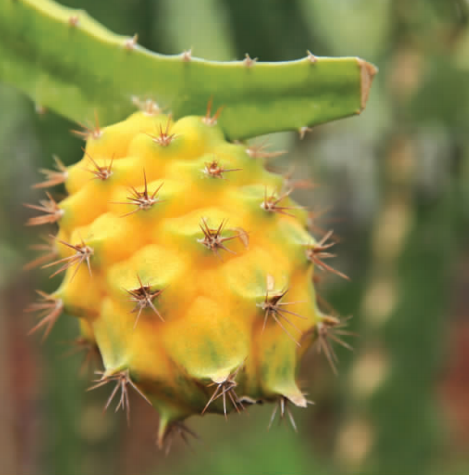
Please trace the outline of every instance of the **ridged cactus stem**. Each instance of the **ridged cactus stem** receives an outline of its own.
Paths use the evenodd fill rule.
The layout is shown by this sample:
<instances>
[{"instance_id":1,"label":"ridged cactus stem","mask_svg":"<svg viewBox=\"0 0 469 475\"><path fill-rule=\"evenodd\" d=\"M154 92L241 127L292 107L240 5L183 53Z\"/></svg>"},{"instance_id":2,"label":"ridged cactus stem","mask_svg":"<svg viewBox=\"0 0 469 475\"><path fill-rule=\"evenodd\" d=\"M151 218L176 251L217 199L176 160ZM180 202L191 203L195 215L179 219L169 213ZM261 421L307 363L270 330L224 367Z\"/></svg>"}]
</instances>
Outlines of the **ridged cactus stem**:
<instances>
[{"instance_id":1,"label":"ridged cactus stem","mask_svg":"<svg viewBox=\"0 0 469 475\"><path fill-rule=\"evenodd\" d=\"M364 109L376 67L358 58L318 58L309 53L305 58L296 61L275 63L263 63L246 56L245 60L228 63L211 62L192 57L189 52L174 56L165 56L153 53L138 45L137 36L125 37L113 34L88 16L84 11L62 7L50 0L0 0L0 80L13 85L26 93L41 107L49 108L76 122L91 120L96 113L102 126L121 120L133 111L135 100L145 101L152 100L165 109L169 108L175 117L206 114L207 102L213 100L213 114L221 107L225 110L219 118L219 124L228 139L241 139L282 130L304 131L313 125L359 113Z\"/></svg>"}]
</instances>

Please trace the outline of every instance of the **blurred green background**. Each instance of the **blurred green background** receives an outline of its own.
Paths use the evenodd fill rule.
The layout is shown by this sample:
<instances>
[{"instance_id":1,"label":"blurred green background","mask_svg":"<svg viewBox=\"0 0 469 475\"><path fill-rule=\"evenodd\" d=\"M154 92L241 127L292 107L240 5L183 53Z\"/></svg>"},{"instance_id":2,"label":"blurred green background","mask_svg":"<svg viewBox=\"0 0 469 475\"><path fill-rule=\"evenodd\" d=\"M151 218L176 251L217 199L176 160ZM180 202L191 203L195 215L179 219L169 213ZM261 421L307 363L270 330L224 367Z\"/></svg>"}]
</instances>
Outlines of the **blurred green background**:
<instances>
[{"instance_id":1,"label":"blurred green background","mask_svg":"<svg viewBox=\"0 0 469 475\"><path fill-rule=\"evenodd\" d=\"M80 371L82 355L62 358L75 334L75 320L61 317L46 344L41 345L39 336L26 337L34 320L22 311L32 301L35 288L51 291L57 284L40 271L22 272L22 266L35 255L27 249L36 239L37 231L23 227L28 215L22 204L41 197L29 187L39 179L37 168L51 166L54 153L69 165L80 158L82 143L68 132L75 126L51 113L38 114L34 104L11 88L0 86L0 369L0 475L202 474L207 475L442 474L469 474L469 75L469 2L465 0L101 0L60 0L67 6L82 7L112 30L128 36L138 32L140 45L171 55L191 48L195 56L218 60L242 59L246 52L264 62L302 58L308 49L318 56L360 56L380 67L366 111L360 116L317 127L301 141L293 132L267 137L271 148L288 148L289 156L277 159L274 165L284 172L294 165L295 177L310 177L319 187L296 191L296 199L321 215L317 220L318 233L333 228L340 241L335 266L352 277L351 284L329 275L320 283L320 295L342 316L354 315L349 327L360 335L353 339L354 353L338 347L339 375L335 377L322 356L310 350L302 367L303 386L316 405L293 411L299 429L296 434L287 423L267 429L273 407L255 407L247 413L225 419L215 416L190 419L189 426L201 436L188 447L176 440L168 457L155 448L157 417L138 397L132 399L131 427L127 428L123 414L102 413L107 389L85 392L93 373Z\"/></svg>"}]
</instances>

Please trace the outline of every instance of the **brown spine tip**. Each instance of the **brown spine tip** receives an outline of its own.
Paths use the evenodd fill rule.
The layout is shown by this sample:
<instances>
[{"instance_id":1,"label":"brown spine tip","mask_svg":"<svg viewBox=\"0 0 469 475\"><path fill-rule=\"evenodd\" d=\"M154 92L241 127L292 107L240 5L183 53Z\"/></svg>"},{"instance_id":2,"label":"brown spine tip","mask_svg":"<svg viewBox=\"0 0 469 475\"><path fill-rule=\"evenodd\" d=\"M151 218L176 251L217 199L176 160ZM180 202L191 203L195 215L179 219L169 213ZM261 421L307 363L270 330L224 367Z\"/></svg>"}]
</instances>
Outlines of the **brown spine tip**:
<instances>
[{"instance_id":1,"label":"brown spine tip","mask_svg":"<svg viewBox=\"0 0 469 475\"><path fill-rule=\"evenodd\" d=\"M138 41L138 34L136 34L131 38L129 38L124 41L124 48L129 51L131 51L135 49Z\"/></svg>"},{"instance_id":2,"label":"brown spine tip","mask_svg":"<svg viewBox=\"0 0 469 475\"><path fill-rule=\"evenodd\" d=\"M211 404L213 402L221 397L223 402L223 410L225 418L227 417L227 411L226 396L228 396L235 410L239 413L244 410L244 406L240 399L235 392L235 388L238 384L235 380L240 370L243 366L242 363L237 369L221 380L215 380L206 387L211 387L216 386L215 390L202 411L202 415L204 414Z\"/></svg>"},{"instance_id":3,"label":"brown spine tip","mask_svg":"<svg viewBox=\"0 0 469 475\"><path fill-rule=\"evenodd\" d=\"M287 216L294 217L296 216L289 211L292 210L300 210L305 208L301 206L282 206L281 202L291 194L293 190L291 189L284 193L279 196L274 192L269 197L267 194L267 190L266 188L265 193L264 201L259 206L269 213L274 213L281 214Z\"/></svg>"},{"instance_id":4,"label":"brown spine tip","mask_svg":"<svg viewBox=\"0 0 469 475\"><path fill-rule=\"evenodd\" d=\"M103 131L100 127L98 118L97 111L95 111L95 125L88 126L78 122L78 124L83 130L79 131L75 130L71 130L72 133L77 136L86 141L89 139L93 139L95 140L99 139L102 135Z\"/></svg>"},{"instance_id":5,"label":"brown spine tip","mask_svg":"<svg viewBox=\"0 0 469 475\"><path fill-rule=\"evenodd\" d=\"M171 123L172 118L170 114L164 131L160 123L159 130L159 135L146 134L153 140L153 142L163 147L169 146L176 137L176 134L169 134L169 130Z\"/></svg>"},{"instance_id":6,"label":"brown spine tip","mask_svg":"<svg viewBox=\"0 0 469 475\"><path fill-rule=\"evenodd\" d=\"M308 50L307 51L307 58L310 63L315 64L318 60L319 59Z\"/></svg>"},{"instance_id":7,"label":"brown spine tip","mask_svg":"<svg viewBox=\"0 0 469 475\"><path fill-rule=\"evenodd\" d=\"M324 259L334 258L336 255L329 252L329 249L335 245L336 243L332 241L328 243L327 240L333 236L333 230L330 230L317 244L309 245L307 247L306 255L308 259L320 269L333 273L347 280L351 280L348 276L328 265L324 261Z\"/></svg>"},{"instance_id":8,"label":"brown spine tip","mask_svg":"<svg viewBox=\"0 0 469 475\"><path fill-rule=\"evenodd\" d=\"M131 186L132 196L127 197L128 202L110 202L113 204L117 204L132 205L137 207L136 209L125 214L120 217L125 217L135 213L141 210L146 211L152 208L154 204L165 201L158 198L158 191L162 188L163 184L162 182L150 195L148 188L145 170L143 170L144 180L144 191L140 192Z\"/></svg>"},{"instance_id":9,"label":"brown spine tip","mask_svg":"<svg viewBox=\"0 0 469 475\"><path fill-rule=\"evenodd\" d=\"M258 59L257 57L252 59L248 53L245 54L245 60L244 58L243 63L245 67L250 68L254 66Z\"/></svg>"},{"instance_id":10,"label":"brown spine tip","mask_svg":"<svg viewBox=\"0 0 469 475\"><path fill-rule=\"evenodd\" d=\"M287 151L281 150L282 151L271 152L267 151L268 144L265 141L259 144L253 144L246 148L246 153L252 158L264 158L269 159L278 157L287 153Z\"/></svg>"},{"instance_id":11,"label":"brown spine tip","mask_svg":"<svg viewBox=\"0 0 469 475\"><path fill-rule=\"evenodd\" d=\"M94 179L98 179L102 181L109 179L112 174L112 167L114 159L114 155L111 159L109 164L104 166L99 166L92 156L87 152L85 148L82 148L83 151L88 157L91 161L94 167L94 170L84 169L94 175Z\"/></svg>"},{"instance_id":12,"label":"brown spine tip","mask_svg":"<svg viewBox=\"0 0 469 475\"><path fill-rule=\"evenodd\" d=\"M192 48L188 49L190 50L186 50L181 53L181 60L184 62L190 62L192 59Z\"/></svg>"},{"instance_id":13,"label":"brown spine tip","mask_svg":"<svg viewBox=\"0 0 469 475\"><path fill-rule=\"evenodd\" d=\"M223 108L223 106L219 107L216 112L213 116L211 116L211 112L213 103L213 97L211 97L208 102L207 104L207 108L205 117L202 118L202 120L206 125L210 126L214 126L217 124L218 120L219 117Z\"/></svg>"},{"instance_id":14,"label":"brown spine tip","mask_svg":"<svg viewBox=\"0 0 469 475\"><path fill-rule=\"evenodd\" d=\"M68 24L72 27L77 27L79 24L79 19L78 15L71 15L68 20Z\"/></svg>"},{"instance_id":15,"label":"brown spine tip","mask_svg":"<svg viewBox=\"0 0 469 475\"><path fill-rule=\"evenodd\" d=\"M293 342L299 347L300 343L295 338L286 327L283 322L287 323L298 331L300 331L296 325L290 320L290 315L303 319L306 319L303 316L284 308L286 306L302 303L298 301L286 302L281 301L286 294L288 293L289 289L280 292L269 294L274 285L273 278L270 274L267 277L267 288L264 302L256 305L264 311L263 332L270 316L274 320Z\"/></svg>"},{"instance_id":16,"label":"brown spine tip","mask_svg":"<svg viewBox=\"0 0 469 475\"><path fill-rule=\"evenodd\" d=\"M151 99L141 100L136 96L132 96L132 104L134 105L146 115L153 116L157 115L161 113L161 109L156 102Z\"/></svg>"},{"instance_id":17,"label":"brown spine tip","mask_svg":"<svg viewBox=\"0 0 469 475\"><path fill-rule=\"evenodd\" d=\"M55 166L56 170L40 169L40 173L44 175L46 179L45 181L36 184L32 186L33 189L46 188L54 186L63 183L67 180L68 176L68 172L66 167L60 160L57 156L53 155L53 158L55 162Z\"/></svg>"},{"instance_id":18,"label":"brown spine tip","mask_svg":"<svg viewBox=\"0 0 469 475\"><path fill-rule=\"evenodd\" d=\"M38 205L24 204L25 207L45 213L42 215L30 218L25 225L32 226L47 224L51 224L56 222L60 220L64 214L64 210L60 208L56 202L50 194L51 193L45 192L49 200L41 200Z\"/></svg>"},{"instance_id":19,"label":"brown spine tip","mask_svg":"<svg viewBox=\"0 0 469 475\"><path fill-rule=\"evenodd\" d=\"M298 432L297 426L292 413L288 405L289 401L299 407L305 407L309 404L313 404L313 402L306 400L302 395L288 396L282 395L277 398L277 403L274 408L268 427L268 431L270 429L277 413L279 411L280 421L284 420L287 414L294 431Z\"/></svg>"},{"instance_id":20,"label":"brown spine tip","mask_svg":"<svg viewBox=\"0 0 469 475\"><path fill-rule=\"evenodd\" d=\"M142 391L135 384L130 377L128 369L117 373L111 374L109 375L103 372L95 372L102 377L94 381L95 384L88 389L88 391L98 388L107 384L112 381L116 382L116 386L109 397L105 405L104 410L107 410L112 401L119 390L121 391L119 401L116 407L116 412L120 409L126 412L128 424L130 420L130 407L128 390L128 386L132 387L148 404L152 405L150 401Z\"/></svg>"},{"instance_id":21,"label":"brown spine tip","mask_svg":"<svg viewBox=\"0 0 469 475\"><path fill-rule=\"evenodd\" d=\"M361 109L358 113L362 111L366 106L366 105L374 76L377 74L378 70L374 65L363 60L359 58L357 60L360 68L361 74Z\"/></svg>"},{"instance_id":22,"label":"brown spine tip","mask_svg":"<svg viewBox=\"0 0 469 475\"><path fill-rule=\"evenodd\" d=\"M308 133L312 132L312 128L305 126L303 126L299 128L298 133L299 131L300 140L304 139L304 138L307 132Z\"/></svg>"},{"instance_id":23,"label":"brown spine tip","mask_svg":"<svg viewBox=\"0 0 469 475\"><path fill-rule=\"evenodd\" d=\"M231 240L238 239L244 244L245 237L240 235L240 231L234 231L237 233L233 236L223 237L222 234L224 230L227 220L222 220L218 228L214 229L208 226L206 218L202 218L199 225L204 237L201 239L197 239L197 242L203 244L206 248L210 249L220 261L221 257L218 251L223 250L236 256L236 252L226 247L224 243Z\"/></svg>"},{"instance_id":24,"label":"brown spine tip","mask_svg":"<svg viewBox=\"0 0 469 475\"><path fill-rule=\"evenodd\" d=\"M91 266L90 260L94 253L94 249L86 245L82 239L80 244L73 245L61 240L57 241L75 251L75 254L58 260L41 267L46 268L57 265L61 264L63 265L50 276L51 278L60 273L67 271L67 269L75 265L76 267L74 272L70 279L72 281L79 269L82 263L86 262L90 276L92 275Z\"/></svg>"},{"instance_id":25,"label":"brown spine tip","mask_svg":"<svg viewBox=\"0 0 469 475\"><path fill-rule=\"evenodd\" d=\"M204 174L212 178L225 179L223 175L224 173L237 171L241 171L241 169L225 169L220 166L219 162L215 159L211 162L206 162L203 171Z\"/></svg>"},{"instance_id":26,"label":"brown spine tip","mask_svg":"<svg viewBox=\"0 0 469 475\"><path fill-rule=\"evenodd\" d=\"M354 349L340 337L343 336L356 336L356 334L352 332L342 329L347 326L347 322L351 317L341 320L334 316L326 315L321 318L313 330L316 335L317 350L324 353L334 373L337 374L337 368L336 366L338 359L331 342L332 341L351 351Z\"/></svg>"},{"instance_id":27,"label":"brown spine tip","mask_svg":"<svg viewBox=\"0 0 469 475\"><path fill-rule=\"evenodd\" d=\"M41 319L29 332L29 335L34 333L40 329L46 327L42 338L43 342L47 337L58 319L62 313L64 305L61 299L50 294L37 290L37 292L40 297L39 301L31 305L26 310L26 312L38 312Z\"/></svg>"},{"instance_id":28,"label":"brown spine tip","mask_svg":"<svg viewBox=\"0 0 469 475\"><path fill-rule=\"evenodd\" d=\"M159 289L152 291L150 284L144 285L141 280L137 274L138 281L140 286L138 288L130 290L126 290L130 297L130 301L135 303L135 306L131 312L132 313L137 313L134 325L134 330L137 325L142 311L146 308L151 308L155 314L159 317L161 321L165 321L162 316L156 308L153 301L162 294L163 290Z\"/></svg>"}]
</instances>

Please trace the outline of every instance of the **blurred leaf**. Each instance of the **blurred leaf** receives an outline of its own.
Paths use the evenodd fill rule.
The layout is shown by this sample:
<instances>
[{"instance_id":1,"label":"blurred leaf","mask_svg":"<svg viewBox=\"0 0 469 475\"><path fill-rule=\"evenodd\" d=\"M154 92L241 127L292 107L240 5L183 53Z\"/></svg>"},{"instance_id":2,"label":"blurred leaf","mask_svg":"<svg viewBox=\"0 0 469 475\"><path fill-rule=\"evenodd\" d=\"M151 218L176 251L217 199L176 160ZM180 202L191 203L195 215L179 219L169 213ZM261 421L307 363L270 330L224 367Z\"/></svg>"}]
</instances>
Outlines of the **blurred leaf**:
<instances>
[{"instance_id":1,"label":"blurred leaf","mask_svg":"<svg viewBox=\"0 0 469 475\"><path fill-rule=\"evenodd\" d=\"M235 1L229 0L223 0L230 17L230 21L233 26L233 32L239 59L248 53L253 57L259 57L259 61L270 61L289 60L296 57L304 57L307 48L320 56L328 55L328 49L319 39L316 33L316 25L307 23L301 10L298 0L239 0ZM358 52L354 52L351 56L356 56Z\"/></svg>"},{"instance_id":2,"label":"blurred leaf","mask_svg":"<svg viewBox=\"0 0 469 475\"><path fill-rule=\"evenodd\" d=\"M164 49L173 54L178 54L191 49L195 56L213 60L234 60L234 51L231 41L232 30L229 18L222 2L215 0L199 0L195 2L188 2L184 0L160 0L159 18L157 20L157 26L162 33Z\"/></svg>"},{"instance_id":3,"label":"blurred leaf","mask_svg":"<svg viewBox=\"0 0 469 475\"><path fill-rule=\"evenodd\" d=\"M317 33L329 49L331 55L346 55L350 54L362 56L375 60L386 47L386 40L390 32L392 25L389 20L390 4L391 0L333 0L329 1L317 0L298 0L303 14L311 29Z\"/></svg>"}]
</instances>

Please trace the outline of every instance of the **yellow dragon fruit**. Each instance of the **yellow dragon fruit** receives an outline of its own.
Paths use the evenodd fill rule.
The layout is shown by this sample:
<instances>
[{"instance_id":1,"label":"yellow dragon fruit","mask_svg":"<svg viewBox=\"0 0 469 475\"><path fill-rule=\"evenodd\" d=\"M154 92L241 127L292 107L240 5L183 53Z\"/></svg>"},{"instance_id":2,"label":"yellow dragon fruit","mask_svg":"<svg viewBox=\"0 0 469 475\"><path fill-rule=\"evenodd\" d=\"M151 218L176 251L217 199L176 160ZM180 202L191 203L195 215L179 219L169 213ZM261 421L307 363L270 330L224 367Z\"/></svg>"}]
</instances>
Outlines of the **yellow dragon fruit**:
<instances>
[{"instance_id":1,"label":"yellow dragon fruit","mask_svg":"<svg viewBox=\"0 0 469 475\"><path fill-rule=\"evenodd\" d=\"M308 404L296 381L300 358L315 340L332 362L334 357L328 338L341 342L332 330L341 325L337 318L321 314L317 307L312 274L318 269L334 270L322 261L330 256L330 233L318 242L308 233L308 212L290 199L291 182L264 169L268 153L261 148L227 142L217 123L217 115L189 116L174 121L151 106L120 122L104 128L97 126L84 132L86 144L81 162L67 168L57 159L56 170L42 170L47 178L36 187L44 188L63 183L70 196L58 203L50 195L38 205L28 205L42 214L30 219L29 224L58 223L59 231L49 244L38 247L47 253L34 262L65 276L60 288L50 295L40 292L39 301L30 307L42 317L32 331L43 328L46 336L62 313L78 317L82 334L79 340L98 349L105 369L93 387L115 383L106 407L120 391L117 406L128 410L130 386L160 412L159 444L172 430L185 431L184 420L194 414L237 412L256 402L276 402L283 417L288 401L303 408Z\"/></svg>"}]
</instances>

